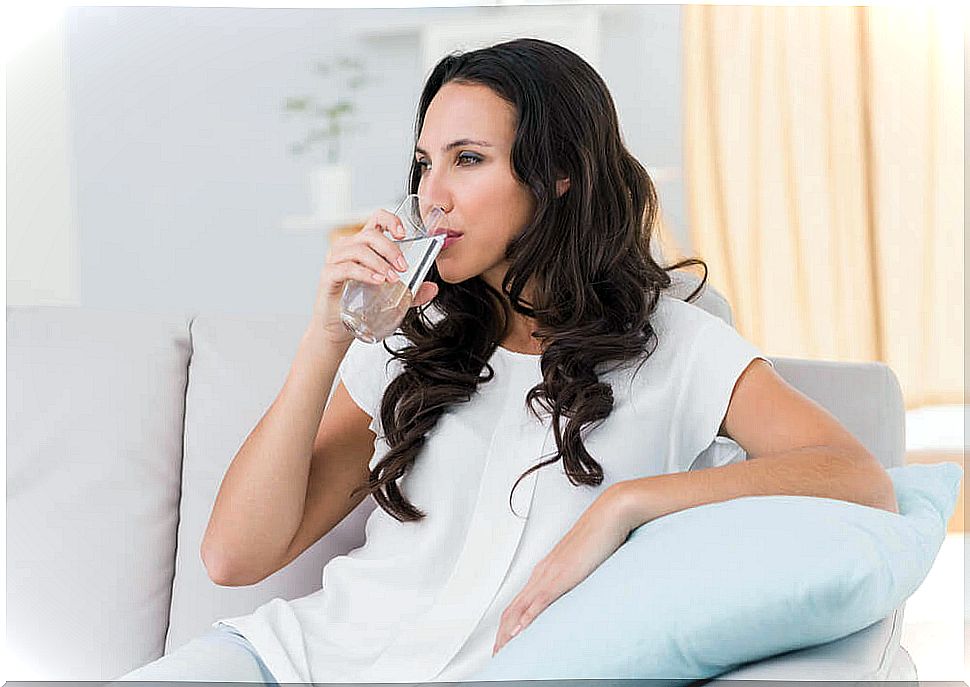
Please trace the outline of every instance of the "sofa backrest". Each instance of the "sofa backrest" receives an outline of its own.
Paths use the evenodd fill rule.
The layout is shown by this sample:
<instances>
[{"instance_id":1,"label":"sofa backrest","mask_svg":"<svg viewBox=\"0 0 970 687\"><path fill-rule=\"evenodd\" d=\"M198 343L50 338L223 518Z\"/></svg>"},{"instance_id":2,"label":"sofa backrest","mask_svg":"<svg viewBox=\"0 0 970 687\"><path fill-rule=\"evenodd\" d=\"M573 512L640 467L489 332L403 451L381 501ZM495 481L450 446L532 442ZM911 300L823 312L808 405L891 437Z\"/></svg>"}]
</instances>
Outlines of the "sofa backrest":
<instances>
[{"instance_id":1,"label":"sofa backrest","mask_svg":"<svg viewBox=\"0 0 970 687\"><path fill-rule=\"evenodd\" d=\"M180 472L185 391L190 350L189 318L61 307L7 307L7 641L7 679L42 680L105 680L162 654L171 597L181 481Z\"/></svg>"}]
</instances>

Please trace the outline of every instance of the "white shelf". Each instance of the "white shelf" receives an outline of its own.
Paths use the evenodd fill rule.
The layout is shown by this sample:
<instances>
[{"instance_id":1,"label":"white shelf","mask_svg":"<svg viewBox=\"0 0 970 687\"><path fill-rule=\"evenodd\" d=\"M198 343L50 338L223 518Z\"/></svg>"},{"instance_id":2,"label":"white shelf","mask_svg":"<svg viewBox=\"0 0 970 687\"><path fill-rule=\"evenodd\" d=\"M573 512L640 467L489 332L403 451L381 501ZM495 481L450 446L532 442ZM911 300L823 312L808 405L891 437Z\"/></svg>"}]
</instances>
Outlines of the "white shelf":
<instances>
[{"instance_id":1,"label":"white shelf","mask_svg":"<svg viewBox=\"0 0 970 687\"><path fill-rule=\"evenodd\" d=\"M284 217L279 224L279 228L282 232L299 234L306 233L327 233L338 227L355 223L364 223L373 210L363 211L350 213L345 215L328 217L321 217L310 215L292 215Z\"/></svg>"},{"instance_id":2,"label":"white shelf","mask_svg":"<svg viewBox=\"0 0 970 687\"><path fill-rule=\"evenodd\" d=\"M412 36L420 48L422 73L426 75L439 59L453 50L469 50L524 36L531 36L552 41L574 50L596 68L600 68L600 20L607 7L578 4L572 5L489 5L463 8L462 13L456 13L454 9L443 7L440 16L423 16L419 21L391 26L360 30L355 34L359 39L371 41Z\"/></svg>"},{"instance_id":3,"label":"white shelf","mask_svg":"<svg viewBox=\"0 0 970 687\"><path fill-rule=\"evenodd\" d=\"M291 215L283 217L278 226L279 231L288 234L312 234L327 233L339 227L351 224L364 224L373 212L380 208L393 212L401 202L399 198L397 201L378 204L364 208L359 208L340 215L328 216L304 215Z\"/></svg>"}]
</instances>

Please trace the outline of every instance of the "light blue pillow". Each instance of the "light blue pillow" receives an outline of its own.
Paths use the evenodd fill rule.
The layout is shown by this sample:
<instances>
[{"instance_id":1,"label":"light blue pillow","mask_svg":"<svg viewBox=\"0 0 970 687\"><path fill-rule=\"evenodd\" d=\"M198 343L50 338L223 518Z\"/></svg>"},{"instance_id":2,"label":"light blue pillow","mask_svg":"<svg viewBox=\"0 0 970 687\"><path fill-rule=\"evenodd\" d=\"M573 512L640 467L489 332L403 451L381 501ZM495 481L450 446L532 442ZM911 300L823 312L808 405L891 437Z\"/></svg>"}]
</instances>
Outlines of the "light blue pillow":
<instances>
[{"instance_id":1,"label":"light blue pillow","mask_svg":"<svg viewBox=\"0 0 970 687\"><path fill-rule=\"evenodd\" d=\"M591 678L656 678L677 685L722 674L751 661L845 637L888 616L916 590L927 575L945 537L946 525L954 509L963 470L956 462L890 468L900 514L833 499L798 496L753 496L701 506L673 513L637 528L617 551L579 585L553 603L468 681Z\"/></svg>"}]
</instances>

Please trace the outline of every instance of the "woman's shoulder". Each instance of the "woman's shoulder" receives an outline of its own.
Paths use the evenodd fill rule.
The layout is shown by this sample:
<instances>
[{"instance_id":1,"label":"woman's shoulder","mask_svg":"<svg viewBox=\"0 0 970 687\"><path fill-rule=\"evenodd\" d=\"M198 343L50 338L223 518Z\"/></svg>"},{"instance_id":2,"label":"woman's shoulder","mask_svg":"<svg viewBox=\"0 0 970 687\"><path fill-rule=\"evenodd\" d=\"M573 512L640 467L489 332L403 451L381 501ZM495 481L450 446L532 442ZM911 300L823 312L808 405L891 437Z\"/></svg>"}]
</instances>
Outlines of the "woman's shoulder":
<instances>
[{"instance_id":1,"label":"woman's shoulder","mask_svg":"<svg viewBox=\"0 0 970 687\"><path fill-rule=\"evenodd\" d=\"M668 338L682 342L691 340L695 334L713 322L723 321L720 317L695 304L681 299L671 294L662 292L658 300L657 306L654 312L652 322L658 334L662 339L665 334Z\"/></svg>"},{"instance_id":2,"label":"woman's shoulder","mask_svg":"<svg viewBox=\"0 0 970 687\"><path fill-rule=\"evenodd\" d=\"M378 405L385 389L392 379L403 370L403 363L395 357L386 349L399 350L403 341L408 341L401 335L395 334L382 341L368 343L355 338L348 348L338 368L338 375L353 398L362 409L373 417L377 417Z\"/></svg>"},{"instance_id":3,"label":"woman's shoulder","mask_svg":"<svg viewBox=\"0 0 970 687\"><path fill-rule=\"evenodd\" d=\"M399 350L412 342L400 331L396 331L385 338L384 340L373 343L369 343L356 338L351 342L350 349L357 351L367 351L389 357L392 355L386 351L388 347L393 350Z\"/></svg>"},{"instance_id":4,"label":"woman's shoulder","mask_svg":"<svg viewBox=\"0 0 970 687\"><path fill-rule=\"evenodd\" d=\"M399 331L390 335L383 340L373 343L368 343L355 338L351 343L344 356L341 366L372 374L387 373L396 368L400 368L403 364L400 360L394 357L388 350L398 351L410 344L410 340Z\"/></svg>"},{"instance_id":5,"label":"woman's shoulder","mask_svg":"<svg viewBox=\"0 0 970 687\"><path fill-rule=\"evenodd\" d=\"M656 339L649 347L648 363L665 374L674 373L685 366L693 348L702 338L715 333L715 338L723 337L724 333L713 329L732 326L719 317L694 303L686 301L672 294L662 292L651 316L651 323Z\"/></svg>"},{"instance_id":6,"label":"woman's shoulder","mask_svg":"<svg viewBox=\"0 0 970 687\"><path fill-rule=\"evenodd\" d=\"M652 383L656 376L667 377L683 366L685 358L700 332L712 321L718 318L698 306L665 292L661 292L655 308L649 317L654 337L641 354L624 362L619 367L627 373L639 378L642 374L646 383Z\"/></svg>"}]
</instances>

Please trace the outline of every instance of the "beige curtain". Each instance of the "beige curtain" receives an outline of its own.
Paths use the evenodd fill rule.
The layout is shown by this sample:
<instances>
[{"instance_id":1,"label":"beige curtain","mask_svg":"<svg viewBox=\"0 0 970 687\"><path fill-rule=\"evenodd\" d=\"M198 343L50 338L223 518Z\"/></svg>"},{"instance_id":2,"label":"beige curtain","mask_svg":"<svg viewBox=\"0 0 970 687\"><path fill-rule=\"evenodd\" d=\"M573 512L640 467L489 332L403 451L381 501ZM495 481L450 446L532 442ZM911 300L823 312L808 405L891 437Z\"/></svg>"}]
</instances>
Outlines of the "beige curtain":
<instances>
[{"instance_id":1,"label":"beige curtain","mask_svg":"<svg viewBox=\"0 0 970 687\"><path fill-rule=\"evenodd\" d=\"M694 253L708 262L711 283L732 303L737 329L771 355L853 361L877 360L889 365L900 380L907 409L929 404L963 403L963 14L958 10L910 6L844 7L714 6L683 6L685 171L690 234Z\"/></svg>"}]
</instances>

